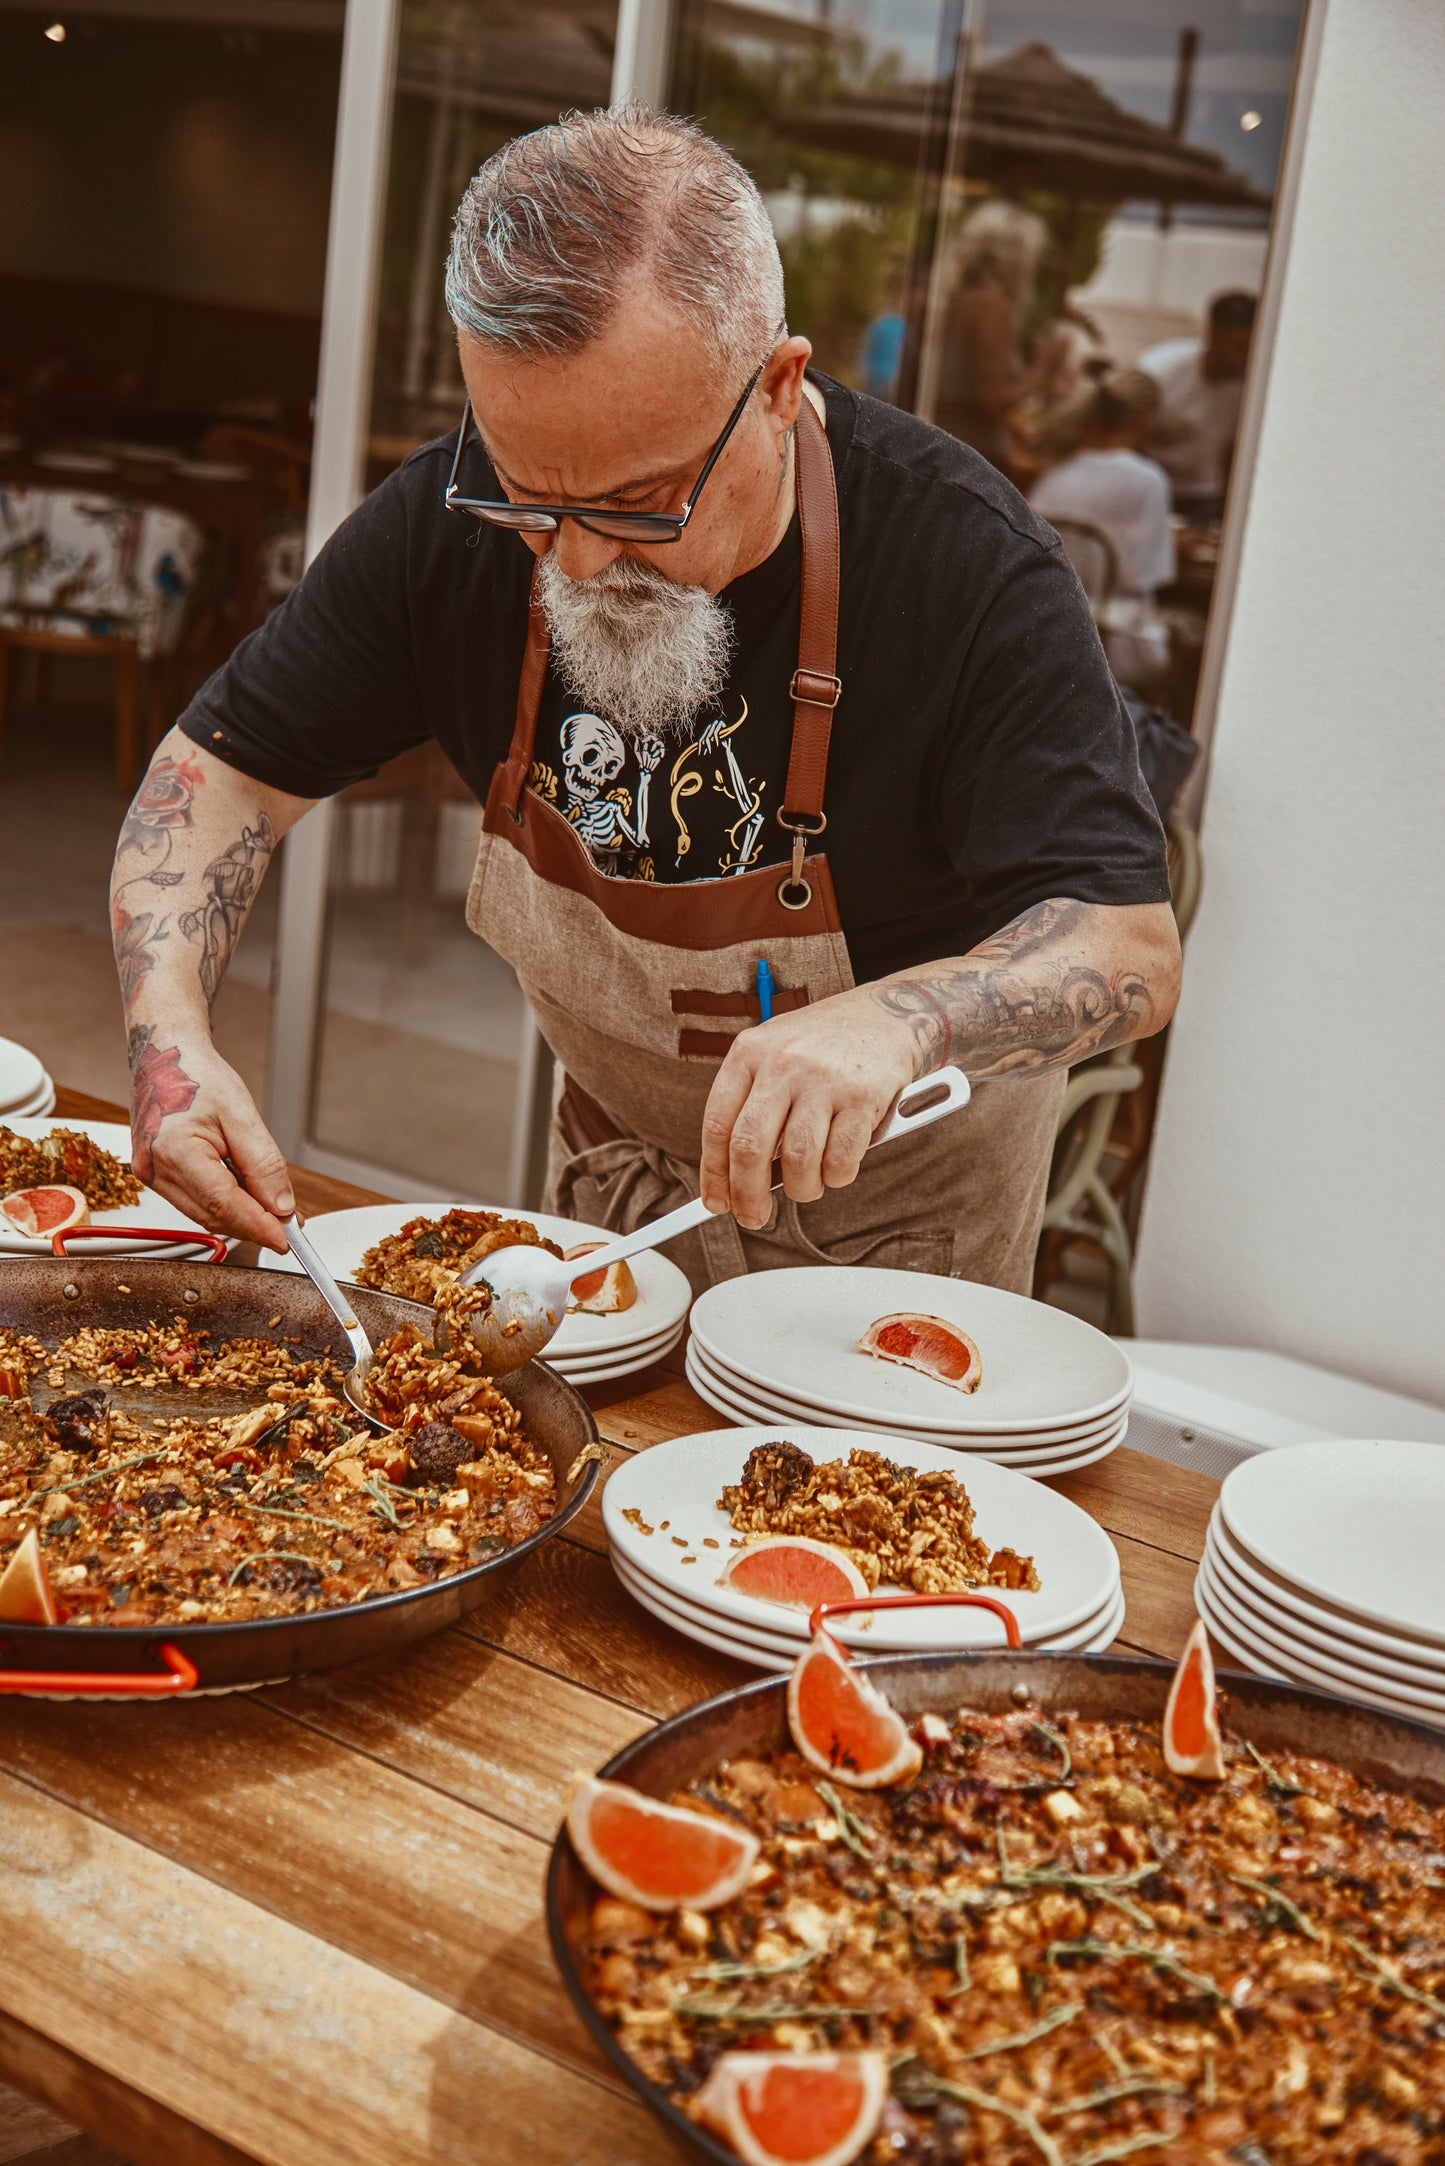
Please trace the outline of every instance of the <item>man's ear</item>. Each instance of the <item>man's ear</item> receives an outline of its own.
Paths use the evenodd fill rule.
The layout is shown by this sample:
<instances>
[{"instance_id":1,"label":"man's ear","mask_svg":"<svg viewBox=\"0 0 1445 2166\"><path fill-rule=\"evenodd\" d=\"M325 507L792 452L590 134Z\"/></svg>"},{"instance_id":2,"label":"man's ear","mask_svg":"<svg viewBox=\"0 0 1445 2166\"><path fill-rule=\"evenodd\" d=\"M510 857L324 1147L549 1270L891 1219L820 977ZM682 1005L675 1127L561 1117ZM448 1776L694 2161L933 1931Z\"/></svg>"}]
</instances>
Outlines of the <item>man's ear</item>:
<instances>
[{"instance_id":1,"label":"man's ear","mask_svg":"<svg viewBox=\"0 0 1445 2166\"><path fill-rule=\"evenodd\" d=\"M801 336L791 336L780 342L769 358L757 390L767 406L770 421L779 434L796 424L803 396L804 369L812 353L811 342Z\"/></svg>"}]
</instances>

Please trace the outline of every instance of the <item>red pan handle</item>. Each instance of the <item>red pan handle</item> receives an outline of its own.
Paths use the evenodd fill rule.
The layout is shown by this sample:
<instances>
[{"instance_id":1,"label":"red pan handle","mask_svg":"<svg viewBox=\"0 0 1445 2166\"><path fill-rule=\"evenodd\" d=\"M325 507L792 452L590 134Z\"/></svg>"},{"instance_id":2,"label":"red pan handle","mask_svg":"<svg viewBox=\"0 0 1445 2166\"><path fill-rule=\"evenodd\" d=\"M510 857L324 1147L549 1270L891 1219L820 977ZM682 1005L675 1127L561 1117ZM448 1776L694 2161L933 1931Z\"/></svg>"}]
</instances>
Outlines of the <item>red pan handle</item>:
<instances>
[{"instance_id":1,"label":"red pan handle","mask_svg":"<svg viewBox=\"0 0 1445 2166\"><path fill-rule=\"evenodd\" d=\"M1016 1617L1009 1607L991 1595L981 1593L957 1592L880 1595L819 1603L812 1611L809 1622L811 1633L825 1628L827 1619L854 1612L945 1605L978 1606L992 1611L1004 1624L1007 1646L1020 1650L1022 1643Z\"/></svg>"},{"instance_id":2,"label":"red pan handle","mask_svg":"<svg viewBox=\"0 0 1445 2166\"><path fill-rule=\"evenodd\" d=\"M161 1673L93 1673L52 1670L25 1671L0 1669L0 1694L39 1693L166 1698L194 1690L198 1683L198 1671L182 1652L170 1644L162 1644L158 1651L167 1668Z\"/></svg>"},{"instance_id":3,"label":"red pan handle","mask_svg":"<svg viewBox=\"0 0 1445 2166\"><path fill-rule=\"evenodd\" d=\"M224 1238L200 1229L188 1230L181 1228L163 1229L84 1223L59 1230L51 1236L52 1253L64 1257L67 1253L67 1243L70 1238L108 1238L160 1242L175 1244L203 1241L210 1245L211 1255L206 1261L217 1263L224 1261L227 1254L227 1245Z\"/></svg>"}]
</instances>

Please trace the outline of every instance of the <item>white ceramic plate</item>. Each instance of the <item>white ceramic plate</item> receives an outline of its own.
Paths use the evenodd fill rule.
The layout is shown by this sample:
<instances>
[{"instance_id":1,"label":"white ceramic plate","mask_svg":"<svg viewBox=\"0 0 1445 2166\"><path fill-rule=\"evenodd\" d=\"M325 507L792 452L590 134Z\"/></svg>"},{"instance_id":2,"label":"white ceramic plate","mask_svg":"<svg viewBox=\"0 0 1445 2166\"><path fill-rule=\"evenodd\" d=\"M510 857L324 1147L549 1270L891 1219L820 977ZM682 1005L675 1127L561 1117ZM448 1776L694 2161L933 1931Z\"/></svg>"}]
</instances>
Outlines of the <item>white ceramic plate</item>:
<instances>
[{"instance_id":1,"label":"white ceramic plate","mask_svg":"<svg viewBox=\"0 0 1445 2166\"><path fill-rule=\"evenodd\" d=\"M25 1046L5 1038L0 1038L0 1108L20 1113L29 1101L41 1095L49 1080L47 1072L39 1058ZM6 1116L0 1111L0 1120Z\"/></svg>"},{"instance_id":2,"label":"white ceramic plate","mask_svg":"<svg viewBox=\"0 0 1445 2166\"><path fill-rule=\"evenodd\" d=\"M1445 1717L1439 1711L1404 1693L1381 1688L1378 1684L1363 1685L1309 1663L1289 1658L1242 1628L1223 1609L1204 1582L1202 1569L1195 1586L1196 1603L1211 1632L1244 1669L1272 1678L1303 1683L1353 1699L1368 1702L1445 1729Z\"/></svg>"},{"instance_id":3,"label":"white ceramic plate","mask_svg":"<svg viewBox=\"0 0 1445 2166\"><path fill-rule=\"evenodd\" d=\"M685 1619L665 1610L652 1591L645 1592L640 1588L628 1589L640 1605L662 1624L720 1653L772 1674L786 1674L796 1656L767 1653L750 1641L733 1636L719 1624L706 1625L691 1619ZM1101 1653L1111 1645L1123 1623L1121 1604L1117 1623L1110 1619L1095 1639L1073 1651L1081 1653ZM864 1646L858 1651L865 1655L870 1651Z\"/></svg>"},{"instance_id":4,"label":"white ceramic plate","mask_svg":"<svg viewBox=\"0 0 1445 2166\"><path fill-rule=\"evenodd\" d=\"M608 1540L637 1570L669 1591L752 1628L778 1629L778 1608L702 1579L704 1557L722 1569L735 1533L718 1502L724 1483L737 1481L752 1446L777 1439L777 1428L725 1429L677 1438L643 1451L615 1470L604 1487L602 1509ZM1017 1473L982 1459L970 1462L965 1480L980 1539L1033 1556L1041 1582L1039 1593L1013 1592L1000 1596L1015 1613L1022 1636L1030 1643L1069 1629L1096 1612L1119 1582L1119 1559L1107 1534L1077 1505ZM877 1616L859 1644L907 1648L992 1645L998 1622L985 1610L963 1608ZM791 1425L787 1438L819 1459L842 1456L855 1447L874 1449L922 1469L959 1473L958 1458L944 1449L866 1433ZM630 1508L655 1530L649 1537L623 1515ZM859 1628L845 1619L839 1636L852 1641ZM697 1555L697 1566L680 1565L683 1554ZM715 1551L704 1547L707 1536L719 1543ZM671 1537L686 1538L688 1549L679 1548ZM950 1621L946 1640L939 1619Z\"/></svg>"},{"instance_id":5,"label":"white ceramic plate","mask_svg":"<svg viewBox=\"0 0 1445 2166\"><path fill-rule=\"evenodd\" d=\"M681 1325L672 1332L664 1335L659 1342L624 1351L612 1358L578 1359L549 1363L567 1380L580 1388L628 1377L654 1365L673 1349L680 1339L682 1330Z\"/></svg>"},{"instance_id":6,"label":"white ceramic plate","mask_svg":"<svg viewBox=\"0 0 1445 2166\"><path fill-rule=\"evenodd\" d=\"M1284 1657L1302 1660L1388 1690L1399 1689L1445 1711L1445 1674L1429 1671L1362 1648L1342 1638L1312 1638L1296 1621L1264 1604L1261 1599L1233 1577L1212 1543L1206 1545L1201 1567L1214 1599L1240 1626L1280 1649Z\"/></svg>"},{"instance_id":7,"label":"white ceramic plate","mask_svg":"<svg viewBox=\"0 0 1445 2166\"><path fill-rule=\"evenodd\" d=\"M83 474L108 473L114 471L114 461L91 452L42 451L35 454L34 464L56 471Z\"/></svg>"},{"instance_id":8,"label":"white ceramic plate","mask_svg":"<svg viewBox=\"0 0 1445 2166\"><path fill-rule=\"evenodd\" d=\"M1009 1454L1037 1448L1052 1451L1087 1447L1117 1430L1128 1417L1128 1404L1088 1423L1057 1430L1049 1429L1032 1438L1013 1432L952 1432L939 1428L916 1428L901 1422L890 1425L895 1433L919 1436L922 1440L950 1444L1006 1460ZM849 1426L856 1425L851 1418L832 1415L795 1397L760 1386L710 1355L694 1337L689 1348L698 1370L730 1395L761 1410L761 1416L806 1421L842 1421Z\"/></svg>"},{"instance_id":9,"label":"white ceramic plate","mask_svg":"<svg viewBox=\"0 0 1445 2166\"><path fill-rule=\"evenodd\" d=\"M707 1289L693 1306L692 1329L704 1351L734 1374L748 1376L770 1396L780 1392L828 1415L837 1413L887 1426L1036 1437L1044 1428L1080 1426L1121 1406L1131 1390L1132 1367L1125 1353L1102 1333L1067 1312L992 1287L936 1275L851 1267L808 1267L747 1275ZM962 1327L979 1345L983 1377L977 1392L967 1395L921 1374L860 1352L856 1343L874 1320L897 1310L929 1313Z\"/></svg>"},{"instance_id":10,"label":"white ceramic plate","mask_svg":"<svg viewBox=\"0 0 1445 2166\"><path fill-rule=\"evenodd\" d=\"M1280 1612L1284 1623L1295 1619L1315 1633L1323 1633L1332 1644L1344 1637L1360 1647L1420 1664L1427 1671L1445 1675L1445 1639L1388 1632L1360 1622L1351 1612L1310 1599L1252 1557L1228 1532L1217 1503L1210 1522L1209 1543L1227 1566L1230 1579L1242 1581L1254 1594L1256 1602Z\"/></svg>"},{"instance_id":11,"label":"white ceramic plate","mask_svg":"<svg viewBox=\"0 0 1445 2166\"><path fill-rule=\"evenodd\" d=\"M97 1226L115 1225L175 1229L176 1243L129 1243L115 1238L88 1242L81 1233L70 1242L68 1254L118 1258L135 1256L164 1260L186 1259L206 1251L195 1242L195 1223L149 1188L143 1188L138 1202L122 1209L93 1212L92 1219ZM0 1124L31 1140L41 1140L57 1127L65 1127L84 1134L127 1164L131 1157L131 1140L128 1125L75 1118L61 1121L43 1118L8 1118ZM25 1237L0 1218L0 1255L51 1255L50 1237Z\"/></svg>"},{"instance_id":12,"label":"white ceramic plate","mask_svg":"<svg viewBox=\"0 0 1445 2166\"><path fill-rule=\"evenodd\" d=\"M1097 1462L1119 1447L1128 1429L1127 1413L1115 1428L1105 1432L1100 1441L1081 1448L1066 1446L1056 1454L1042 1449L1005 1451L972 1446L955 1439L925 1436L899 1428L890 1432L896 1441L921 1444L931 1449L942 1449L967 1462L985 1458L998 1465L1011 1465L1036 1479L1075 1471ZM701 1365L690 1341L686 1361L686 1377L706 1403L728 1418L745 1426L765 1426L773 1433L805 1425L768 1407L761 1399L745 1396L714 1383L711 1373ZM875 1433L870 1423L838 1423L860 1436Z\"/></svg>"},{"instance_id":13,"label":"white ceramic plate","mask_svg":"<svg viewBox=\"0 0 1445 2166\"><path fill-rule=\"evenodd\" d=\"M1445 1448L1427 1443L1326 1439L1279 1448L1245 1461L1228 1475L1219 1498L1224 1523L1247 1550L1284 1579L1370 1623L1445 1641L1445 1566L1442 1562L1442 1531L1445 1527Z\"/></svg>"},{"instance_id":14,"label":"white ceramic plate","mask_svg":"<svg viewBox=\"0 0 1445 2166\"><path fill-rule=\"evenodd\" d=\"M683 1323L692 1297L688 1279L675 1264L653 1250L630 1259L639 1297L630 1309L612 1315L568 1314L542 1357L561 1366L571 1355L617 1355L653 1341ZM441 1202L378 1204L323 1214L307 1221L307 1231L323 1260L339 1279L352 1279L367 1249L418 1216L438 1218L457 1205ZM526 1220L563 1248L615 1238L607 1229L531 1211L521 1212L490 1205L481 1207ZM293 1260L268 1254L262 1259L267 1268L296 1270Z\"/></svg>"},{"instance_id":15,"label":"white ceramic plate","mask_svg":"<svg viewBox=\"0 0 1445 2166\"><path fill-rule=\"evenodd\" d=\"M38 1118L52 1112L56 1103L56 1091L53 1083L48 1077L45 1083L21 1103L0 1111L0 1127L21 1119Z\"/></svg>"},{"instance_id":16,"label":"white ceramic plate","mask_svg":"<svg viewBox=\"0 0 1445 2166\"><path fill-rule=\"evenodd\" d=\"M772 1610L780 1626L771 1630L726 1619L725 1627L731 1636L787 1658L796 1655L808 1637L806 1612L777 1608ZM613 1567L622 1584L640 1599L647 1597L669 1612L712 1629L720 1623L717 1614L703 1604L684 1600L637 1570L614 1552L610 1554ZM1122 1588L1118 1588L1082 1623L1050 1638L1046 1644L1050 1651L1072 1651L1091 1643L1107 1625L1117 1634L1122 1618L1124 1600ZM861 1631L849 1643L861 1652L870 1649L879 1654L898 1651L875 1637L877 1627L887 1623L886 1612L876 1617L873 1631ZM1002 1621L993 1620L994 1645L1006 1645ZM952 1640L941 1636L935 1643L939 1651L952 1651ZM940 1609L918 1614L946 1620L950 1612Z\"/></svg>"}]
</instances>

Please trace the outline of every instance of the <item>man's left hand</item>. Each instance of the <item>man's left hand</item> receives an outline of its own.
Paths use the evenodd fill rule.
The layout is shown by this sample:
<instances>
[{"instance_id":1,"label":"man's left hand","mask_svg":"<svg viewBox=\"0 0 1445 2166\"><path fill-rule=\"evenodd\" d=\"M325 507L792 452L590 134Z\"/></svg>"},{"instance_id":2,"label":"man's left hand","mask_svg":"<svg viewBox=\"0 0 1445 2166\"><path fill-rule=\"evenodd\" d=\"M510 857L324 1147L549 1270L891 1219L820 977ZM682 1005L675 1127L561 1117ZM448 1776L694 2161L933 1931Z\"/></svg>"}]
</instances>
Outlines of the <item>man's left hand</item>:
<instances>
[{"instance_id":1,"label":"man's left hand","mask_svg":"<svg viewBox=\"0 0 1445 2166\"><path fill-rule=\"evenodd\" d=\"M915 1080L923 1065L915 1035L906 1022L883 1013L866 992L856 989L745 1031L735 1039L710 1092L702 1127L701 1195L713 1212L731 1209L741 1225L756 1230L767 1223L771 1210L771 1168L775 1157L781 1161L785 1193L796 1202L816 1200L826 1189L851 1184L872 1135L899 1091Z\"/></svg>"}]
</instances>

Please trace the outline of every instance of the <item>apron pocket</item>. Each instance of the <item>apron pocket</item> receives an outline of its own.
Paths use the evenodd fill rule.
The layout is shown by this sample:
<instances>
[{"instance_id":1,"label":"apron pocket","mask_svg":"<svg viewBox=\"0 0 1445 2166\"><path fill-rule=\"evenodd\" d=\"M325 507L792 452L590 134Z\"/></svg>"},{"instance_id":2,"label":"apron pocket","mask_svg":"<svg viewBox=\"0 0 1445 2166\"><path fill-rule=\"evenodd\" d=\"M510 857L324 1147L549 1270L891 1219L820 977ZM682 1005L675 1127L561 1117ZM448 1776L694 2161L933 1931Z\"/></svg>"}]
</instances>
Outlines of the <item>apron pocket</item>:
<instances>
[{"instance_id":1,"label":"apron pocket","mask_svg":"<svg viewBox=\"0 0 1445 2166\"><path fill-rule=\"evenodd\" d=\"M777 1233L807 1261L815 1263L902 1270L944 1276L952 1276L955 1244L952 1230L881 1229L874 1225L855 1231L825 1235L821 1242L808 1236L803 1215L817 1208L784 1201L777 1222Z\"/></svg>"}]
</instances>

